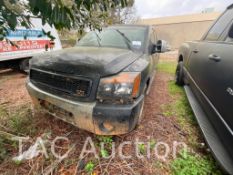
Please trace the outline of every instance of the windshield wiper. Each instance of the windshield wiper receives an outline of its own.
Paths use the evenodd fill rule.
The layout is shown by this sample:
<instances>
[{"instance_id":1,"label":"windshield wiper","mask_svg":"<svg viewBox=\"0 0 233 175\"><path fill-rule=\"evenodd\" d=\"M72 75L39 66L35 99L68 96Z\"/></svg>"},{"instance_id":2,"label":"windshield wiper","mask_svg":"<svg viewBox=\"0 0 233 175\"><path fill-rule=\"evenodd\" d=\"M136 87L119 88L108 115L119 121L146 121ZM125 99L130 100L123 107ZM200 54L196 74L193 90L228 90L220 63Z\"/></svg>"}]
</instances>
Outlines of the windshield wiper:
<instances>
[{"instance_id":1,"label":"windshield wiper","mask_svg":"<svg viewBox=\"0 0 233 175\"><path fill-rule=\"evenodd\" d=\"M128 49L132 50L133 51L131 43L131 40L122 32L118 29L115 29L115 31L116 31L123 37L125 42L127 45Z\"/></svg>"}]
</instances>

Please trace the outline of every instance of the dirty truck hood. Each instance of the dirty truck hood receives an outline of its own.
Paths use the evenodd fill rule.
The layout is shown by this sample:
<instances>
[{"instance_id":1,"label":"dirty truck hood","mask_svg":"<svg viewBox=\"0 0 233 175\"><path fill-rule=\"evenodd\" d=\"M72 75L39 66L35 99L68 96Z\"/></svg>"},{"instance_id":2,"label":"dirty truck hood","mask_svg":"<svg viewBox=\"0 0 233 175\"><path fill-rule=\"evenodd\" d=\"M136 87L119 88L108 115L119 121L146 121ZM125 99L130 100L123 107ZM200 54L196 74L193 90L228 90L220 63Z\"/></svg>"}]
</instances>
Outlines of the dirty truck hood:
<instances>
[{"instance_id":1,"label":"dirty truck hood","mask_svg":"<svg viewBox=\"0 0 233 175\"><path fill-rule=\"evenodd\" d=\"M110 48L88 47L76 47L72 48L66 49L59 51L51 52L44 55L34 57L31 61L31 68L35 68L47 71L58 73L62 73L76 75L90 76L99 75L100 77L112 75L117 73L121 71L127 67L137 59L141 56L141 54L132 52L133 51L122 49Z\"/></svg>"}]
</instances>

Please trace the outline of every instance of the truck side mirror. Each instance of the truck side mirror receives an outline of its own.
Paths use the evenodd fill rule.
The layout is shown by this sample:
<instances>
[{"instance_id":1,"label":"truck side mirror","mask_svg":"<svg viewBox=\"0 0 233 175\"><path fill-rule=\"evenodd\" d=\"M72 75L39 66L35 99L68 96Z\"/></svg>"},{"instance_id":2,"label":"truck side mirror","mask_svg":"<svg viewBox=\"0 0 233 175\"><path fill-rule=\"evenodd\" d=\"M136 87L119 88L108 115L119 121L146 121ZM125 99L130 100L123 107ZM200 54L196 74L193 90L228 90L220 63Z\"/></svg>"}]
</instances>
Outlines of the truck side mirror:
<instances>
[{"instance_id":1,"label":"truck side mirror","mask_svg":"<svg viewBox=\"0 0 233 175\"><path fill-rule=\"evenodd\" d=\"M162 53L167 52L171 50L169 45L166 41L162 40L158 40L156 46L156 53Z\"/></svg>"}]
</instances>

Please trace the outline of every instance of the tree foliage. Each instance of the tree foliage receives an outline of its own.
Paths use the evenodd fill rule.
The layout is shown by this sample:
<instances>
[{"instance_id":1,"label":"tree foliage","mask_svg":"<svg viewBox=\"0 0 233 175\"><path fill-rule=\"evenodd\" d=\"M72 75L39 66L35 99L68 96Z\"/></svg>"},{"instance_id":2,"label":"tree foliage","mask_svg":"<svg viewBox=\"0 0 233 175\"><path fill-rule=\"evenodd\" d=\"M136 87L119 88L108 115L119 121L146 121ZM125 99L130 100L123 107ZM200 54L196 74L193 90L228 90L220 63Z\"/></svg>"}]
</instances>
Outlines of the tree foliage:
<instances>
[{"instance_id":1,"label":"tree foliage","mask_svg":"<svg viewBox=\"0 0 233 175\"><path fill-rule=\"evenodd\" d=\"M132 5L132 0L0 0L0 40L3 40L6 36L8 29L15 30L16 26L22 26L28 28L32 27L30 20L31 16L42 19L42 25L47 23L51 26L55 26L55 28L59 30L65 29L78 28L81 32L84 28L88 27L92 29L101 29L102 25L104 25L106 20L113 9L120 9L130 5Z\"/></svg>"}]
</instances>

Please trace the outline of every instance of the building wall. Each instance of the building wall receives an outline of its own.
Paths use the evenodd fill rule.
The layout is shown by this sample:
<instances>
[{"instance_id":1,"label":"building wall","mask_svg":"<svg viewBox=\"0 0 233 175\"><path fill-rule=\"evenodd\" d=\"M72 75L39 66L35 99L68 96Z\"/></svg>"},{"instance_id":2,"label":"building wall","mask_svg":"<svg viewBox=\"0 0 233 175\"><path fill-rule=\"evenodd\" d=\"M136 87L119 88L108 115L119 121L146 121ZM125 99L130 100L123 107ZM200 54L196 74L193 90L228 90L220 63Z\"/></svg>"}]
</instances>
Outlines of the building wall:
<instances>
[{"instance_id":1,"label":"building wall","mask_svg":"<svg viewBox=\"0 0 233 175\"><path fill-rule=\"evenodd\" d=\"M165 40L171 45L172 49L177 49L183 42L191 40L199 40L207 31L216 19L219 17L220 13L209 13L207 14L197 14L180 16L168 17L152 19L146 19L139 21L139 24L149 25L153 25L155 28L157 32L158 38L161 39Z\"/></svg>"}]
</instances>

